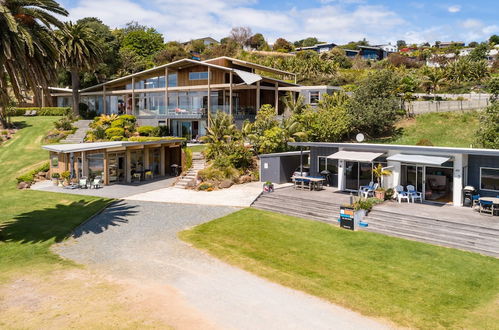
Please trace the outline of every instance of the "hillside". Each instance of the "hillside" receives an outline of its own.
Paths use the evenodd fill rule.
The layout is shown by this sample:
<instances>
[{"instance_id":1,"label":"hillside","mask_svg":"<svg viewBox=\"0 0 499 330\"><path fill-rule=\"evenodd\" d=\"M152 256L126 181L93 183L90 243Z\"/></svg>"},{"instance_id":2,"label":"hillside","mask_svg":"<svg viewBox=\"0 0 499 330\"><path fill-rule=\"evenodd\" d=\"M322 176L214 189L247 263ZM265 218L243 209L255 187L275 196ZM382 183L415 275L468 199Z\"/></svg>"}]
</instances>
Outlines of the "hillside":
<instances>
[{"instance_id":1,"label":"hillside","mask_svg":"<svg viewBox=\"0 0 499 330\"><path fill-rule=\"evenodd\" d=\"M434 146L461 147L468 147L476 145L475 134L478 128L478 112L447 112L423 114L410 119L403 119L397 123L397 134L391 137L381 139L377 139L369 142L393 144L416 145L420 140L425 139L429 140Z\"/></svg>"}]
</instances>

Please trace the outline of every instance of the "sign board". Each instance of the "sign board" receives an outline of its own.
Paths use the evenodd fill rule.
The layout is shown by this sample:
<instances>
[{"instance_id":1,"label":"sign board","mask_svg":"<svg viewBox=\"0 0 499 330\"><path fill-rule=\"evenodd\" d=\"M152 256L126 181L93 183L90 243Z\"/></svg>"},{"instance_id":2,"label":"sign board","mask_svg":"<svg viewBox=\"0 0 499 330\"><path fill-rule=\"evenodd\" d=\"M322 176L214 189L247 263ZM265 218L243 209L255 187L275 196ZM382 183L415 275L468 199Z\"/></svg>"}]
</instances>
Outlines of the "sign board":
<instances>
[{"instance_id":1,"label":"sign board","mask_svg":"<svg viewBox=\"0 0 499 330\"><path fill-rule=\"evenodd\" d=\"M353 207L341 206L340 207L340 227L343 228L351 230L355 230L355 212Z\"/></svg>"}]
</instances>

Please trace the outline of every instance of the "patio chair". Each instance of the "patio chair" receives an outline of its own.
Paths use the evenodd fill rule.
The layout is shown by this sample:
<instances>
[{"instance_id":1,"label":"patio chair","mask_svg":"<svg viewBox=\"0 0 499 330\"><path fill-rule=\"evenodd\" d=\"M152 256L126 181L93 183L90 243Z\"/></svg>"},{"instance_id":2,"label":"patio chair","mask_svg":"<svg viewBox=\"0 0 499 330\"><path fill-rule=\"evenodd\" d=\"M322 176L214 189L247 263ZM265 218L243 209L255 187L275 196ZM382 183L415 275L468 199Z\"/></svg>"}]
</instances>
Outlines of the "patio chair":
<instances>
[{"instance_id":1,"label":"patio chair","mask_svg":"<svg viewBox=\"0 0 499 330\"><path fill-rule=\"evenodd\" d=\"M494 215L494 205L492 201L479 200L479 211L480 215L483 211L483 213L489 213L492 215Z\"/></svg>"},{"instance_id":2,"label":"patio chair","mask_svg":"<svg viewBox=\"0 0 499 330\"><path fill-rule=\"evenodd\" d=\"M91 184L91 188L98 189L96 188L101 188L102 186L102 177L100 176L96 176L93 180Z\"/></svg>"},{"instance_id":3,"label":"patio chair","mask_svg":"<svg viewBox=\"0 0 499 330\"><path fill-rule=\"evenodd\" d=\"M144 172L144 176L145 180L149 179L153 179L153 172L151 170L147 170Z\"/></svg>"},{"instance_id":4,"label":"patio chair","mask_svg":"<svg viewBox=\"0 0 499 330\"><path fill-rule=\"evenodd\" d=\"M360 191L362 196L363 195L366 198L368 198L370 194L371 195L374 196L374 192L378 187L378 183L372 183L374 184L365 188Z\"/></svg>"},{"instance_id":5,"label":"patio chair","mask_svg":"<svg viewBox=\"0 0 499 330\"><path fill-rule=\"evenodd\" d=\"M37 111L36 110L32 110L30 116L37 116Z\"/></svg>"},{"instance_id":6,"label":"patio chair","mask_svg":"<svg viewBox=\"0 0 499 330\"><path fill-rule=\"evenodd\" d=\"M80 189L87 189L88 187L88 178L85 176L84 176L79 179L79 183L78 185Z\"/></svg>"},{"instance_id":7,"label":"patio chair","mask_svg":"<svg viewBox=\"0 0 499 330\"><path fill-rule=\"evenodd\" d=\"M27 110L26 112L25 110L24 116L30 116L31 112L32 111Z\"/></svg>"},{"instance_id":8,"label":"patio chair","mask_svg":"<svg viewBox=\"0 0 499 330\"><path fill-rule=\"evenodd\" d=\"M396 195L396 196L399 203L401 203L403 198L404 199L407 200L408 204L409 202L409 196L407 192L405 192L403 186L399 185L395 187Z\"/></svg>"},{"instance_id":9,"label":"patio chair","mask_svg":"<svg viewBox=\"0 0 499 330\"><path fill-rule=\"evenodd\" d=\"M480 195L478 194L474 195L472 195L472 207L474 208L479 207L479 203Z\"/></svg>"},{"instance_id":10,"label":"patio chair","mask_svg":"<svg viewBox=\"0 0 499 330\"><path fill-rule=\"evenodd\" d=\"M366 188L372 188L374 184L374 181L372 181L368 184L370 185L364 186L362 186L358 189L362 191L363 190Z\"/></svg>"},{"instance_id":11,"label":"patio chair","mask_svg":"<svg viewBox=\"0 0 499 330\"><path fill-rule=\"evenodd\" d=\"M417 192L414 186L412 185L408 185L407 188L407 193L410 198L414 204L415 200L419 200L422 204L422 194L421 192Z\"/></svg>"}]
</instances>

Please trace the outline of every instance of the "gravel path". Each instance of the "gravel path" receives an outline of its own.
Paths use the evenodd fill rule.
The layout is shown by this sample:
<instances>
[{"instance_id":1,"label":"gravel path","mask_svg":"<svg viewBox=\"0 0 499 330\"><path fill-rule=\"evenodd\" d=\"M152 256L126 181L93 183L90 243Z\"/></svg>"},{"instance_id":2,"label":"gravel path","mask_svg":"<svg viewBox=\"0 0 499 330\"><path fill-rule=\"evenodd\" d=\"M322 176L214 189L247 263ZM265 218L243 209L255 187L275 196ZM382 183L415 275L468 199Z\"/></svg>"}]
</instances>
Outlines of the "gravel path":
<instances>
[{"instance_id":1,"label":"gravel path","mask_svg":"<svg viewBox=\"0 0 499 330\"><path fill-rule=\"evenodd\" d=\"M104 270L113 276L126 277L145 282L169 286L179 292L188 305L199 312L218 327L225 329L381 329L387 326L348 310L300 292L273 283L226 264L189 246L177 238L176 233L192 226L229 214L238 209L231 207L191 205L131 201L122 201L115 204L74 232L76 237L54 248L62 256L90 266Z\"/></svg>"}]
</instances>

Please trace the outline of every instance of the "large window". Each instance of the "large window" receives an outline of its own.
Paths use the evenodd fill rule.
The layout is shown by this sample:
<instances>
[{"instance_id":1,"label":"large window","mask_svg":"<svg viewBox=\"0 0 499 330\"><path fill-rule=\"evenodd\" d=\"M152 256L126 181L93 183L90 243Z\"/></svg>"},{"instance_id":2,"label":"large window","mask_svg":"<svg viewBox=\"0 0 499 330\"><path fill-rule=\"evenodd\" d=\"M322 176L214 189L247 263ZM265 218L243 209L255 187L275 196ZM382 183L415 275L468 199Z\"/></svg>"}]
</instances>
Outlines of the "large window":
<instances>
[{"instance_id":1,"label":"large window","mask_svg":"<svg viewBox=\"0 0 499 330\"><path fill-rule=\"evenodd\" d=\"M318 172L321 173L321 172L326 170L330 172L330 173L328 177L328 185L337 187L338 183L338 160L336 159L328 159L327 157L323 156L318 156Z\"/></svg>"},{"instance_id":2,"label":"large window","mask_svg":"<svg viewBox=\"0 0 499 330\"><path fill-rule=\"evenodd\" d=\"M208 73L207 71L205 72L190 72L189 75L189 80L207 80L208 78Z\"/></svg>"},{"instance_id":3,"label":"large window","mask_svg":"<svg viewBox=\"0 0 499 330\"><path fill-rule=\"evenodd\" d=\"M310 94L310 104L317 104L319 102L320 98L320 92L318 91L311 91Z\"/></svg>"},{"instance_id":4,"label":"large window","mask_svg":"<svg viewBox=\"0 0 499 330\"><path fill-rule=\"evenodd\" d=\"M480 189L484 190L499 191L499 168L480 168Z\"/></svg>"},{"instance_id":5,"label":"large window","mask_svg":"<svg viewBox=\"0 0 499 330\"><path fill-rule=\"evenodd\" d=\"M97 176L102 176L104 171L104 154L100 153L96 153L98 154L91 154L87 155L88 167L89 171L89 175L92 179L93 178Z\"/></svg>"}]
</instances>

